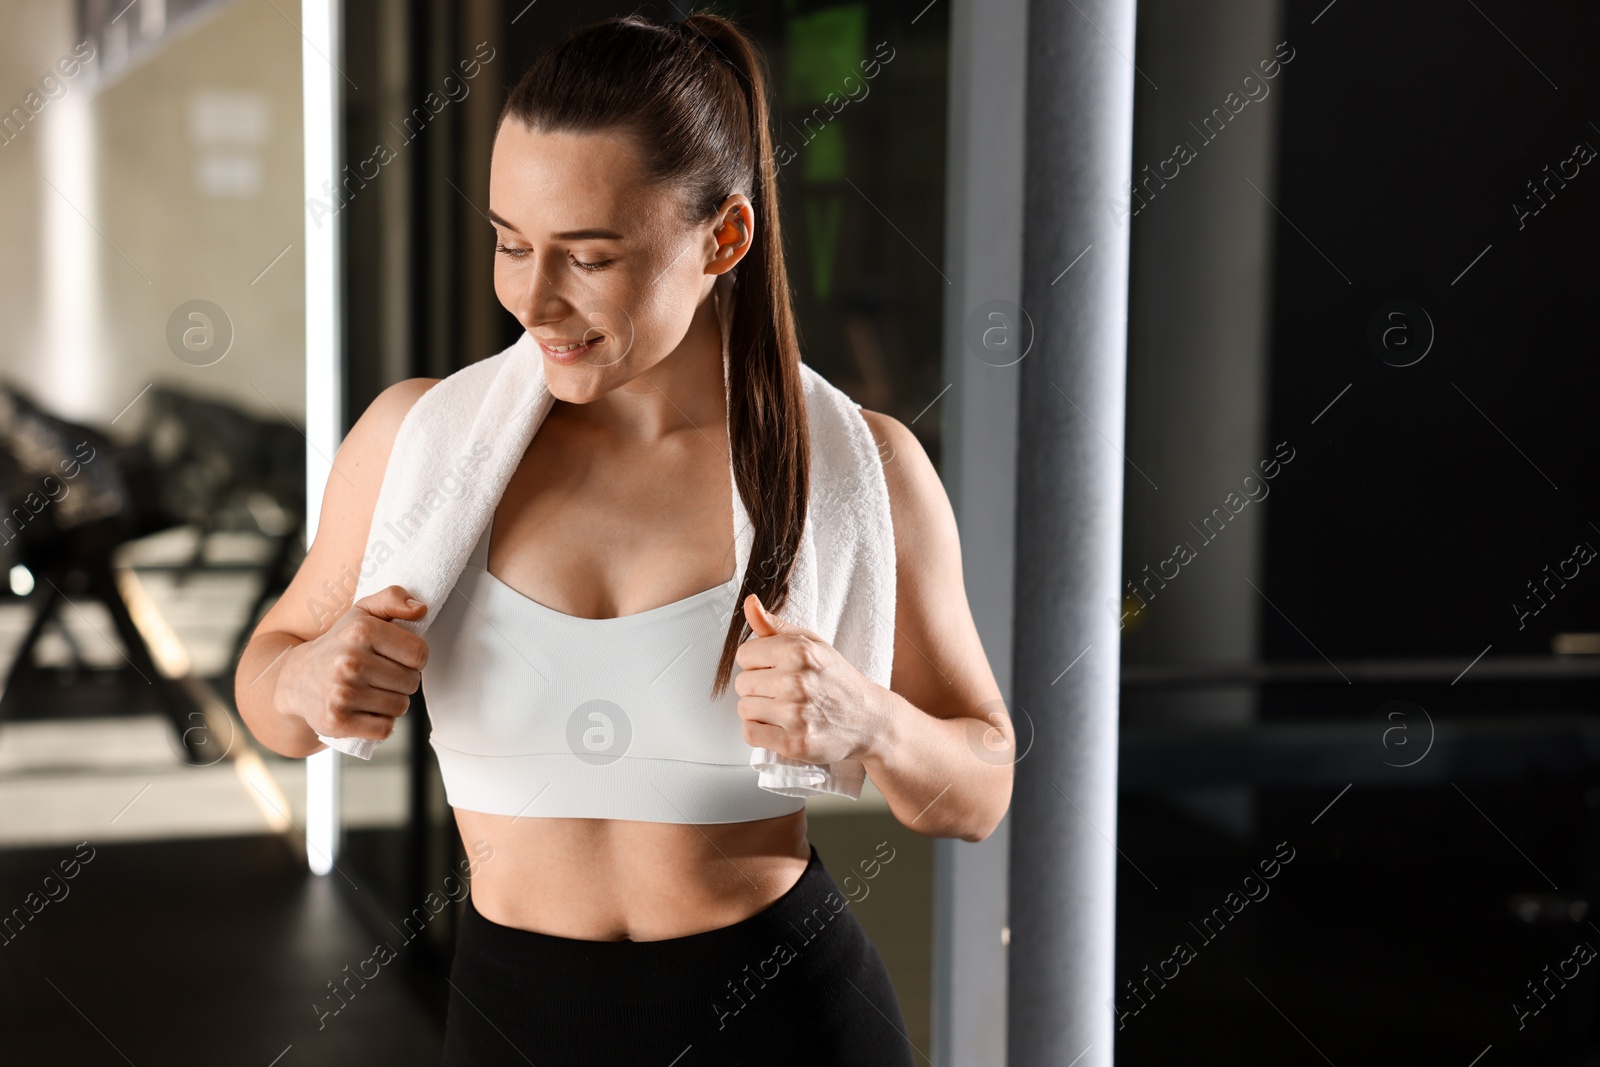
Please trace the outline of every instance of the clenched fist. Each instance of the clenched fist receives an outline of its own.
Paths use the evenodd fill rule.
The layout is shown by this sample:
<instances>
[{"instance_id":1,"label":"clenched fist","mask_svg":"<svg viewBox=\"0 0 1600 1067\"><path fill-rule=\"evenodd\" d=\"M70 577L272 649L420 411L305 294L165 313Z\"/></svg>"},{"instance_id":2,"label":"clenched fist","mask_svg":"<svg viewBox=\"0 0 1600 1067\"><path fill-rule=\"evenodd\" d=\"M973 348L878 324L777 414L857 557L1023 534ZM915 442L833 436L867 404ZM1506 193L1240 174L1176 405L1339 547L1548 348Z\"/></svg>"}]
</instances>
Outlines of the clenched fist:
<instances>
[{"instance_id":1,"label":"clenched fist","mask_svg":"<svg viewBox=\"0 0 1600 1067\"><path fill-rule=\"evenodd\" d=\"M392 585L354 603L325 633L288 649L276 683L275 704L279 713L302 719L319 734L336 738L351 737L385 741L390 736L396 719L408 709L410 695L418 690L429 650L423 637L393 623L395 619L413 621L425 615L428 606L410 598L402 586Z\"/></svg>"}]
</instances>

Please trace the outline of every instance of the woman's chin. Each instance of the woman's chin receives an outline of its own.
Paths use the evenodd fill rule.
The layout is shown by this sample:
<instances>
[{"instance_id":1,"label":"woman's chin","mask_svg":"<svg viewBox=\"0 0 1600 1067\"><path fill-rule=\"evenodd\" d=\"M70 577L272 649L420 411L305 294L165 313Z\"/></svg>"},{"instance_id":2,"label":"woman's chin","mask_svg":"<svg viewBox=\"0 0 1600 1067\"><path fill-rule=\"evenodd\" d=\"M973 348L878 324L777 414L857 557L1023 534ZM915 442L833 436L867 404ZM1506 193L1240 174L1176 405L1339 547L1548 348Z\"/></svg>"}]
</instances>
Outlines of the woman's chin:
<instances>
[{"instance_id":1,"label":"woman's chin","mask_svg":"<svg viewBox=\"0 0 1600 1067\"><path fill-rule=\"evenodd\" d=\"M567 403L582 404L595 400L609 390L607 384L609 377L603 369L581 364L574 366L564 366L546 360L546 385L554 398Z\"/></svg>"}]
</instances>

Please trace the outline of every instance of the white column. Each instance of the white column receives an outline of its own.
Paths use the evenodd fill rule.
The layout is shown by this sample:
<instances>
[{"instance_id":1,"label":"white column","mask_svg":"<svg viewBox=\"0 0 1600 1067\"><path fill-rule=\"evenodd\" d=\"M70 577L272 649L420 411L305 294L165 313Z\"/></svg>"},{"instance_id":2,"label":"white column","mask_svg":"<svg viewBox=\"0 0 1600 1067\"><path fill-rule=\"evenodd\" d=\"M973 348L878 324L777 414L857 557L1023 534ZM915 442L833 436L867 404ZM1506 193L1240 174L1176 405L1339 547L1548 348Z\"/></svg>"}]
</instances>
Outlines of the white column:
<instances>
[{"instance_id":1,"label":"white column","mask_svg":"<svg viewBox=\"0 0 1600 1067\"><path fill-rule=\"evenodd\" d=\"M941 475L952 501L962 539L965 586L978 630L1008 707L1012 707L1012 643L1019 366L1003 353L1006 345L1025 345L1026 325L994 302L1016 306L1021 297L1024 83L1027 0L956 0L951 10L946 199L946 273L951 281L944 310L943 380L950 388L942 397ZM987 840L976 844L948 838L935 841L933 1062L947 1067L991 1067L1004 1062L1006 1042L1006 924L1010 817ZM974 344L973 323L979 335L995 324L989 347Z\"/></svg>"},{"instance_id":2,"label":"white column","mask_svg":"<svg viewBox=\"0 0 1600 1067\"><path fill-rule=\"evenodd\" d=\"M307 210L305 228L306 416L307 454L307 545L315 538L323 490L331 473L331 461L343 437L344 381L340 223L338 213ZM302 0L301 11L305 198L336 204L341 165L340 74L336 68L342 48L340 0ZM327 748L307 759L306 834L308 864L316 874L331 872L339 844L339 753Z\"/></svg>"}]
</instances>

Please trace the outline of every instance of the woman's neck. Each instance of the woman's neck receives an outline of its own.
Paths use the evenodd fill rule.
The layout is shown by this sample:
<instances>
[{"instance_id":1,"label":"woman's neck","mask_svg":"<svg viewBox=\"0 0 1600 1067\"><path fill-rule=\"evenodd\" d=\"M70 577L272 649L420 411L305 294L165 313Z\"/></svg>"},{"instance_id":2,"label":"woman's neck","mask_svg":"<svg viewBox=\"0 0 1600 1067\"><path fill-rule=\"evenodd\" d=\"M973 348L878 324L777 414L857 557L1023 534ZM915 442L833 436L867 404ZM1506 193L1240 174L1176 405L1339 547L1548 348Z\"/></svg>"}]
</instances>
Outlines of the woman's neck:
<instances>
[{"instance_id":1,"label":"woman's neck","mask_svg":"<svg viewBox=\"0 0 1600 1067\"><path fill-rule=\"evenodd\" d=\"M595 427L622 441L647 444L686 429L697 429L715 443L726 431L726 389L722 356L721 330L712 294L701 301L681 342L670 354L622 385L585 404L564 404L566 415Z\"/></svg>"}]
</instances>

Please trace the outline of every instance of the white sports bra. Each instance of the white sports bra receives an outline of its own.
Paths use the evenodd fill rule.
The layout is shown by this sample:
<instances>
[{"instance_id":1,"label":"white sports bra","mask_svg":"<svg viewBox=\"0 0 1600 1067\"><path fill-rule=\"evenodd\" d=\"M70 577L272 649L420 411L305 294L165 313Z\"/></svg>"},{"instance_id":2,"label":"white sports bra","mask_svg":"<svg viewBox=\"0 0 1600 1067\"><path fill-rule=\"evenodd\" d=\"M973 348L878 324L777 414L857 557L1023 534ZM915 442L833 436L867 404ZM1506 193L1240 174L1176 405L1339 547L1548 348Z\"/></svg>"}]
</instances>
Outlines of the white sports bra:
<instances>
[{"instance_id":1,"label":"white sports bra","mask_svg":"<svg viewBox=\"0 0 1600 1067\"><path fill-rule=\"evenodd\" d=\"M667 605L617 618L589 619L560 613L515 591L486 570L492 519L427 635L430 653L422 675L425 701L448 803L455 808L506 816L616 819L679 823L726 823L771 818L801 810L806 800L761 789L742 730L732 681L742 670L736 663L723 696L712 701L711 688L738 588L735 579Z\"/></svg>"}]
</instances>

